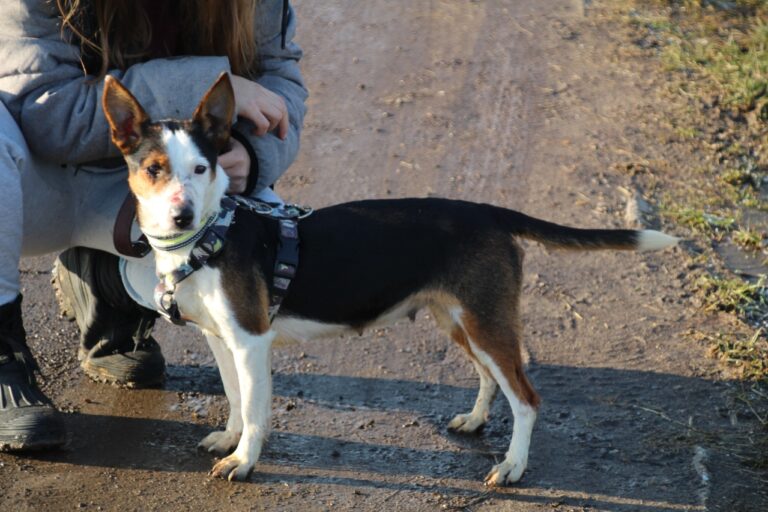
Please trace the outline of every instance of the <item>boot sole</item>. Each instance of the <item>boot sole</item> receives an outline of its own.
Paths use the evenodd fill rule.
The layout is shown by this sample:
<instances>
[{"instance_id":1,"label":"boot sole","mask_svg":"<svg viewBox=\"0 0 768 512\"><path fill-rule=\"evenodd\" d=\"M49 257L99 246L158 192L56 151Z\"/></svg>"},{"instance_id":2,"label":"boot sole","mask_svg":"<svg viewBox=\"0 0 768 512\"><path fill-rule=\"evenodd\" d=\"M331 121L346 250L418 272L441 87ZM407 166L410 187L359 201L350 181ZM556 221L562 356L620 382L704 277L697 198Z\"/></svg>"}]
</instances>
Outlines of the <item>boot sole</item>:
<instances>
[{"instance_id":1,"label":"boot sole","mask_svg":"<svg viewBox=\"0 0 768 512\"><path fill-rule=\"evenodd\" d=\"M115 377L111 371L100 366L94 365L89 357L83 357L80 365L85 374L92 380L99 383L104 383L119 387L131 389L137 389L156 388L161 386L165 379L164 373L158 376L137 378L136 380L130 379L126 380Z\"/></svg>"},{"instance_id":2,"label":"boot sole","mask_svg":"<svg viewBox=\"0 0 768 512\"><path fill-rule=\"evenodd\" d=\"M51 449L59 447L65 444L67 439L66 429L58 413L54 412L45 415L44 417L34 416L12 420L10 425L3 425L4 432L0 433L0 452L34 451Z\"/></svg>"},{"instance_id":3,"label":"boot sole","mask_svg":"<svg viewBox=\"0 0 768 512\"><path fill-rule=\"evenodd\" d=\"M45 439L27 439L6 441L0 438L0 452L6 453L11 452L42 451L58 448L64 445L66 441L66 436L62 435Z\"/></svg>"},{"instance_id":4,"label":"boot sole","mask_svg":"<svg viewBox=\"0 0 768 512\"><path fill-rule=\"evenodd\" d=\"M54 289L55 298L59 309L60 316L68 321L72 322L76 319L73 306L72 305L63 292L61 287L59 275L59 267L60 263L57 257L52 270L52 274L51 283Z\"/></svg>"}]
</instances>

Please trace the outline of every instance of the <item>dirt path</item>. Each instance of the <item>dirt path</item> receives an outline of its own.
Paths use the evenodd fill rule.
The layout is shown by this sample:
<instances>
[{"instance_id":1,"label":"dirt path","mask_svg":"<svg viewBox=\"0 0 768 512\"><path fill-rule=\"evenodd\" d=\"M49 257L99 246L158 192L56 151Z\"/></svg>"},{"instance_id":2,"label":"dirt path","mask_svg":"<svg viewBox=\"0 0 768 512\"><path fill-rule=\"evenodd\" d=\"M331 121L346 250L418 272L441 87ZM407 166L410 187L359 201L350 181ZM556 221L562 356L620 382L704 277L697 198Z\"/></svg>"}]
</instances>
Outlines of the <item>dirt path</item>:
<instances>
[{"instance_id":1,"label":"dirt path","mask_svg":"<svg viewBox=\"0 0 768 512\"><path fill-rule=\"evenodd\" d=\"M731 404L732 389L700 347L683 336L691 326L708 320L691 310L681 282L686 267L677 251L649 255L550 253L533 244L527 246L524 315L531 376L543 399L526 476L514 487L489 491L480 484L488 468L503 455L511 429L509 409L500 398L481 436L459 437L445 430L449 418L472 407L477 383L474 371L459 349L443 338L423 312L416 321L356 336L277 347L274 358L274 431L250 484L232 485L205 477L212 459L196 454L193 446L213 427L224 423L225 400L211 356L199 336L161 326L159 336L170 364L168 382L163 390L125 391L91 383L77 370L75 330L57 318L49 283L50 257L24 261L27 327L48 379L46 389L67 415L73 439L64 451L28 458L0 455L0 510L241 510L258 509L303 510L765 510L748 473L704 431L740 431L750 426ZM318 206L359 198L435 195L492 202L560 222L591 226L623 226L625 176L611 169L625 154L649 154L657 141L641 139L632 122L654 108L653 85L642 62L626 62L616 27L596 21L576 0L535 1L395 0L373 2L297 0L306 75L312 95L301 158L277 188L287 199Z\"/></svg>"}]
</instances>

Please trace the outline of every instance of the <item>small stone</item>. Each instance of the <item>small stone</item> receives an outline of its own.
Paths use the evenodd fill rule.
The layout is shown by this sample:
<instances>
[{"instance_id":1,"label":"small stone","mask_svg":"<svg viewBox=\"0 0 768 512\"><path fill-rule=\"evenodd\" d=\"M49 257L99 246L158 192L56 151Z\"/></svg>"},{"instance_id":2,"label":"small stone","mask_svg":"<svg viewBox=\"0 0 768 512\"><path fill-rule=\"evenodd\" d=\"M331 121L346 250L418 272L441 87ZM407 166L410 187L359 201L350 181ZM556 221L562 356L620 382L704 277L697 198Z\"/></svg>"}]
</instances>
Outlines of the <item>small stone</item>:
<instances>
[{"instance_id":1,"label":"small stone","mask_svg":"<svg viewBox=\"0 0 768 512\"><path fill-rule=\"evenodd\" d=\"M357 426L358 429L365 429L369 427L372 427L375 423L376 422L372 419L368 421L366 421L360 422Z\"/></svg>"}]
</instances>

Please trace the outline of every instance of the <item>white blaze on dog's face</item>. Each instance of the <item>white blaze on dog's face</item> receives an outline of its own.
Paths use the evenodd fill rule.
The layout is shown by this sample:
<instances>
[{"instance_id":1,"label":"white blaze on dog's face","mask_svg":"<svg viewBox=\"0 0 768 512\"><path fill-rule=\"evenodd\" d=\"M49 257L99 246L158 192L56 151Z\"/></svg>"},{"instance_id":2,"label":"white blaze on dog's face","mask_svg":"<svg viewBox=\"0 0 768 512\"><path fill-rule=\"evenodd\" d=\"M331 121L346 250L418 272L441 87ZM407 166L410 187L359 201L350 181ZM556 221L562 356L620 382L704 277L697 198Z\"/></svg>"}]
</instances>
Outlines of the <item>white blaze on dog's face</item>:
<instances>
[{"instance_id":1,"label":"white blaze on dog's face","mask_svg":"<svg viewBox=\"0 0 768 512\"><path fill-rule=\"evenodd\" d=\"M231 122L234 110L234 96L228 76L224 73L205 95L191 120L152 122L136 99L115 78L107 77L104 90L103 107L111 128L113 141L123 153L129 168L128 184L136 198L139 223L144 232L157 236L166 236L189 230L194 230L211 214L218 211L220 199L227 187L227 176L216 164L218 153L226 149L229 139Z\"/></svg>"},{"instance_id":2,"label":"white blaze on dog's face","mask_svg":"<svg viewBox=\"0 0 768 512\"><path fill-rule=\"evenodd\" d=\"M137 210L141 227L151 235L168 235L198 227L203 217L217 210L217 204L211 204L211 184L216 178L216 154L206 150L206 141L187 127L173 123L163 123L153 142L143 151L139 150L130 160L134 161L136 170L129 173L129 184L137 200Z\"/></svg>"}]
</instances>

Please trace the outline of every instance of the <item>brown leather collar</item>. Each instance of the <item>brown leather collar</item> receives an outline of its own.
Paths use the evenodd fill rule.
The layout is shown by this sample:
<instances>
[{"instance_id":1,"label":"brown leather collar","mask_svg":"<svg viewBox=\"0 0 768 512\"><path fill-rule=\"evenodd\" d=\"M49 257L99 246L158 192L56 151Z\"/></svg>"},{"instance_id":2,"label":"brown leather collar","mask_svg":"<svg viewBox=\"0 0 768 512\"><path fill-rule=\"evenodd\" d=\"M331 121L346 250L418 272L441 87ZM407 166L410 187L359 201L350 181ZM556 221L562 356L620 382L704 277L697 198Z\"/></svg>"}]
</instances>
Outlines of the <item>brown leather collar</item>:
<instances>
[{"instance_id":1,"label":"brown leather collar","mask_svg":"<svg viewBox=\"0 0 768 512\"><path fill-rule=\"evenodd\" d=\"M151 248L146 238L143 234L135 241L131 240L131 231L136 212L136 205L134 195L129 192L126 196L116 218L113 233L113 243L118 252L123 255L140 258L148 254Z\"/></svg>"}]
</instances>

